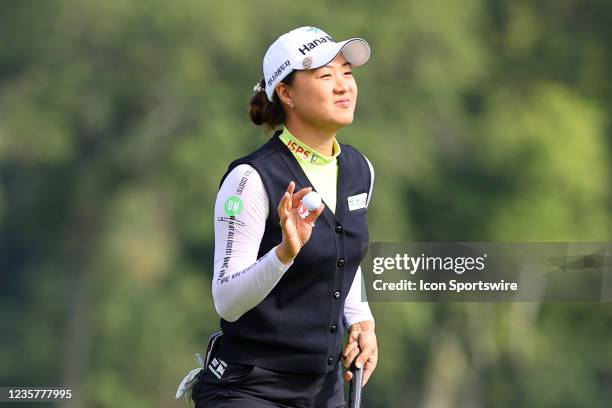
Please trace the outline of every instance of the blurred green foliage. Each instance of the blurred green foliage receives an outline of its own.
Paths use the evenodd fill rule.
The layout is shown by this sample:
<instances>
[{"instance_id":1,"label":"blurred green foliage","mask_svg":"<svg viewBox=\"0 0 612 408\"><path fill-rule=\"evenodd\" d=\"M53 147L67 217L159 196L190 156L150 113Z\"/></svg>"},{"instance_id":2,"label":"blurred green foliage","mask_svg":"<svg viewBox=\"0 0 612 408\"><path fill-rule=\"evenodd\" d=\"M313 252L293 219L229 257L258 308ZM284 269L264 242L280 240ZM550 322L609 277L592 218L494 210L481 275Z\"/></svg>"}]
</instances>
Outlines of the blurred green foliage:
<instances>
[{"instance_id":1,"label":"blurred green foliage","mask_svg":"<svg viewBox=\"0 0 612 408\"><path fill-rule=\"evenodd\" d=\"M336 37L363 36L372 44L373 57L367 65L355 70L360 96L356 122L337 136L341 141L357 146L375 164L377 178L369 217L372 241L611 241L612 85L612 3L603 0L511 1L494 0L295 3L279 2L129 1L21 0L0 5L0 322L0 385L71 385L78 395L63 407L152 407L183 406L173 400L174 390L219 322L211 298L213 240L212 213L218 183L229 162L261 145L267 137L249 123L246 113L253 86L261 77L261 60L268 45L281 34L300 25L318 25ZM449 304L373 303L381 352L379 366L365 393L368 407L605 407L612 398L612 311L607 304Z\"/></svg>"}]
</instances>

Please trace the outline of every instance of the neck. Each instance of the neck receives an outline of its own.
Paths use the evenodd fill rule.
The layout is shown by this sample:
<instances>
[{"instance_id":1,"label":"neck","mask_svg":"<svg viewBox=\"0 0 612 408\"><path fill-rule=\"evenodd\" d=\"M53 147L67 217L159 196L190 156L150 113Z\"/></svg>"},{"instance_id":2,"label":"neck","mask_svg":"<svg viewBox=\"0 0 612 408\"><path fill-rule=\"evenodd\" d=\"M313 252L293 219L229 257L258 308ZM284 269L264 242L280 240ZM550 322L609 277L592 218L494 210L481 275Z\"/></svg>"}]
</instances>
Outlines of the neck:
<instances>
[{"instance_id":1,"label":"neck","mask_svg":"<svg viewBox=\"0 0 612 408\"><path fill-rule=\"evenodd\" d=\"M326 156L332 156L333 152L333 141L337 133L337 129L323 129L314 127L302 122L288 119L285 125L291 134L307 145L316 150L320 154Z\"/></svg>"}]
</instances>

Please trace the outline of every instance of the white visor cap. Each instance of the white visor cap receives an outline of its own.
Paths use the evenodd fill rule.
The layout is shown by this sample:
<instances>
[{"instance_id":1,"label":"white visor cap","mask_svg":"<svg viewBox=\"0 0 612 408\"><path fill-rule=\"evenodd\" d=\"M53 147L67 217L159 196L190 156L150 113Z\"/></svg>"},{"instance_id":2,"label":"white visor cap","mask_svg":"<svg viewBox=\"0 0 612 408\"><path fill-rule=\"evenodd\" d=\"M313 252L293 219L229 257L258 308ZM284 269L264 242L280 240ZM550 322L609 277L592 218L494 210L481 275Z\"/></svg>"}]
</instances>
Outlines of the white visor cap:
<instances>
[{"instance_id":1,"label":"white visor cap","mask_svg":"<svg viewBox=\"0 0 612 408\"><path fill-rule=\"evenodd\" d=\"M369 44L362 38L353 38L336 43L328 34L318 28L306 26L295 29L282 35L268 48L263 61L263 69L266 95L269 100L273 100L276 85L294 70L302 70L319 68L329 63L341 52L353 68L364 64L369 60L371 51Z\"/></svg>"}]
</instances>

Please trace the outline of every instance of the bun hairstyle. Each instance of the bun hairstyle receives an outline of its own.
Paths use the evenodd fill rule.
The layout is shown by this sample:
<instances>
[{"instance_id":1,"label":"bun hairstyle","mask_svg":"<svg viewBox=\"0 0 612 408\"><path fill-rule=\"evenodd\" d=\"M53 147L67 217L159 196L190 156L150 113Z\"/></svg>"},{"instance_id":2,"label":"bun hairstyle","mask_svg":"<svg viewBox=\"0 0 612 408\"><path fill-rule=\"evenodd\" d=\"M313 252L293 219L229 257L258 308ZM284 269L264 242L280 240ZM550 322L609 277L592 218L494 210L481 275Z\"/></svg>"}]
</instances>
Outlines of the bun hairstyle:
<instances>
[{"instance_id":1,"label":"bun hairstyle","mask_svg":"<svg viewBox=\"0 0 612 408\"><path fill-rule=\"evenodd\" d=\"M249 115L252 122L256 125L265 125L267 130L272 130L278 126L284 124L286 119L284 109L280 99L274 91L272 103L268 100L265 89L265 81L263 78L260 83L260 88L251 99L250 104ZM281 81L287 85L291 85L293 81L295 71L293 71Z\"/></svg>"}]
</instances>

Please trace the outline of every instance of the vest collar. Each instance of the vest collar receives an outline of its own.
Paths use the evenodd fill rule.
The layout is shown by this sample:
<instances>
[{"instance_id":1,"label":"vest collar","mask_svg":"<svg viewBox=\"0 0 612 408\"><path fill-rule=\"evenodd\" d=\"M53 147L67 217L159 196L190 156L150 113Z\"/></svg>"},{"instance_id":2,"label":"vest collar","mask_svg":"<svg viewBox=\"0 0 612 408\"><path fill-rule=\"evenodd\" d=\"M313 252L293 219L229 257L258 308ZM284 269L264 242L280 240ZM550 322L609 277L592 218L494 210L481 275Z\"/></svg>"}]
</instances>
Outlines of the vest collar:
<instances>
[{"instance_id":1,"label":"vest collar","mask_svg":"<svg viewBox=\"0 0 612 408\"><path fill-rule=\"evenodd\" d=\"M325 208L322 214L321 214L331 227L335 227L337 224L342 223L345 203L344 202L345 179L348 175L347 170L346 157L340 153L337 157L338 163L338 177L336 191L336 206L335 213L330 210L329 206L325 202ZM279 152L283 160L290 170L291 174L296 182L296 191L301 187L298 186L307 187L311 187L316 191L314 187L299 164L298 160L280 138L281 130L277 130L272 137L272 145L277 152Z\"/></svg>"}]
</instances>

